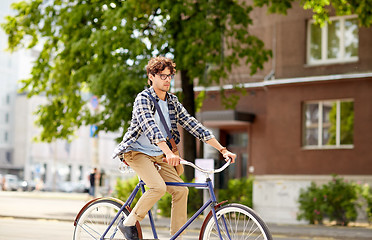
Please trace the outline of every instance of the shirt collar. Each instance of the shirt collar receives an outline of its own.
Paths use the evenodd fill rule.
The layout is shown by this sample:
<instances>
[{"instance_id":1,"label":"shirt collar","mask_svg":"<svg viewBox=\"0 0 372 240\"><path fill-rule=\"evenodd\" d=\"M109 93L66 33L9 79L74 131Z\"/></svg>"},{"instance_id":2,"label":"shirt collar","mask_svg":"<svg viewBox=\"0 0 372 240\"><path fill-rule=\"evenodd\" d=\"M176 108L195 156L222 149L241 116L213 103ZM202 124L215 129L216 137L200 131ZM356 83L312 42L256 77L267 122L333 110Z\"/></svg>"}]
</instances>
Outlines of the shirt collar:
<instances>
[{"instance_id":1,"label":"shirt collar","mask_svg":"<svg viewBox=\"0 0 372 240\"><path fill-rule=\"evenodd\" d=\"M152 86L149 88L148 89L150 93L156 100L157 101L161 100L160 99L157 95L155 91ZM167 91L166 96L166 98L164 99L169 100L169 94Z\"/></svg>"}]
</instances>

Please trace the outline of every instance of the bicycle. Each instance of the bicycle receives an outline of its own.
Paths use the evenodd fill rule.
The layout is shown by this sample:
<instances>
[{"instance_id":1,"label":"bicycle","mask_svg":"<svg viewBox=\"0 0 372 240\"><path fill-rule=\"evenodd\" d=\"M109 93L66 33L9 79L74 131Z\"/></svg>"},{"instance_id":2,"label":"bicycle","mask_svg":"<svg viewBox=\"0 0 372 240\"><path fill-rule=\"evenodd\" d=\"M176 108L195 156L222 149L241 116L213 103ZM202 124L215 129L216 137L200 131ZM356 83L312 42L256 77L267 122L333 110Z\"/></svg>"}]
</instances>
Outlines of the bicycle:
<instances>
[{"instance_id":1,"label":"bicycle","mask_svg":"<svg viewBox=\"0 0 372 240\"><path fill-rule=\"evenodd\" d=\"M199 239L202 240L227 239L231 240L236 239L256 239L273 240L268 227L255 211L244 205L234 203L223 205L226 201L218 203L216 198L211 180L209 175L220 172L227 168L231 161L227 161L220 169L205 170L186 160L181 160L181 164L188 165L193 167L206 175L206 179L205 183L184 183L166 182L167 185L204 188L209 190L210 198L170 239L175 240L209 205L211 210L205 218L200 230ZM139 190L145 192L145 184L141 179L124 204L121 200L109 197L99 198L92 200L85 205L78 214L74 222L75 229L73 238L74 240L93 239L125 239L118 228L118 224L128 216L131 210L130 206ZM150 209L148 215L154 239L158 239L154 220ZM142 239L142 230L138 221L136 225L140 239Z\"/></svg>"}]
</instances>

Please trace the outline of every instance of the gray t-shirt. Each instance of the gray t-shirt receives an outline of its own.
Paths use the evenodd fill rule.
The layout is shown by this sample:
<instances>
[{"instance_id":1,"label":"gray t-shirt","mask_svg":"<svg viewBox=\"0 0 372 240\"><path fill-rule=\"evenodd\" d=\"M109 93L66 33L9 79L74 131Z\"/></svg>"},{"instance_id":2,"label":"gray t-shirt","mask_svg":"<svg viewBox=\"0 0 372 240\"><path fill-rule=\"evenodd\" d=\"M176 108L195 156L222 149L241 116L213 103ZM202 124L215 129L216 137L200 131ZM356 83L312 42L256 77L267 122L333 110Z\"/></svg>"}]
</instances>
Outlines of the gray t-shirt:
<instances>
[{"instance_id":1,"label":"gray t-shirt","mask_svg":"<svg viewBox=\"0 0 372 240\"><path fill-rule=\"evenodd\" d=\"M149 140L144 133L137 139L137 141L127 148L126 152L133 150L134 151L138 151L146 154L150 156L157 156L163 154L162 150L156 145L151 144ZM171 128L170 119L168 112L168 104L167 100L164 101L160 99L158 102L160 108L164 116L164 117L169 129ZM158 125L160 130L166 139L167 135L167 134L163 125L161 122L158 112L159 111L155 111L155 116L154 116L156 124Z\"/></svg>"}]
</instances>

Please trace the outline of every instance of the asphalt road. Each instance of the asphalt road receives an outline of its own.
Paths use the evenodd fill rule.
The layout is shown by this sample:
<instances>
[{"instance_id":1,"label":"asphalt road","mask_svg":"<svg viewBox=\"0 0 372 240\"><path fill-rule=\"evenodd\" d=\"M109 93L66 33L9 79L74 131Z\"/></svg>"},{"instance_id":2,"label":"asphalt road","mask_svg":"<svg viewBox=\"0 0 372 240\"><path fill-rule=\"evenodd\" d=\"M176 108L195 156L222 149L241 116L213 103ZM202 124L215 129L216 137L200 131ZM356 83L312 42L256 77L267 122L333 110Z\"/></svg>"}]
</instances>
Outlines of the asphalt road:
<instances>
[{"instance_id":1,"label":"asphalt road","mask_svg":"<svg viewBox=\"0 0 372 240\"><path fill-rule=\"evenodd\" d=\"M57 240L63 240L72 239L73 229L73 224L66 222L57 221L39 220L11 219L13 218L0 218L0 238L3 240L43 240L41 239L50 240L50 239Z\"/></svg>"},{"instance_id":2,"label":"asphalt road","mask_svg":"<svg viewBox=\"0 0 372 240\"><path fill-rule=\"evenodd\" d=\"M48 220L31 220L11 218L0 218L0 240L26 240L63 240L72 239L74 228L73 224L69 222L64 221ZM187 235L182 239L187 240L193 240L198 239L199 232L195 230L188 230ZM307 237L293 237L281 235L276 235L273 239L284 240L299 240L310 239ZM169 239L169 234L168 229L164 228L158 228L157 231L160 239L163 240ZM151 239L151 228L143 228L145 239ZM327 238L328 240L333 238Z\"/></svg>"},{"instance_id":3,"label":"asphalt road","mask_svg":"<svg viewBox=\"0 0 372 240\"><path fill-rule=\"evenodd\" d=\"M87 202L87 195L81 194L54 193L32 192L0 192L0 240L32 239L51 239L55 240L64 239L72 239L73 229L74 229L73 222L76 215L82 207ZM360 227L338 227L332 226L273 224L268 223L269 227L275 239L284 240L319 239L336 240L372 240L372 226ZM169 225L169 219L163 218L159 218L156 223L158 235L162 239L169 239L168 227ZM183 238L186 240L197 239L201 223L201 220L194 222L187 231L189 235ZM151 230L146 219L141 222L141 226L145 233L146 238L151 237Z\"/></svg>"}]
</instances>

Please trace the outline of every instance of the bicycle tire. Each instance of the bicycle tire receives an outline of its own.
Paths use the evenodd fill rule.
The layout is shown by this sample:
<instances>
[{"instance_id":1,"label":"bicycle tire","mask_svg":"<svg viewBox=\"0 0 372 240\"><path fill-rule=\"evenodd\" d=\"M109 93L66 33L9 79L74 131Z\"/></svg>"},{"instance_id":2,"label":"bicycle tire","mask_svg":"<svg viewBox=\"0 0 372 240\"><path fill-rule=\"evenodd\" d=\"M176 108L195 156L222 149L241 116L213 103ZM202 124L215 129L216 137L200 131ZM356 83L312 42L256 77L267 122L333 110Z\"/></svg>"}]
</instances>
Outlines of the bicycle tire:
<instances>
[{"instance_id":1,"label":"bicycle tire","mask_svg":"<svg viewBox=\"0 0 372 240\"><path fill-rule=\"evenodd\" d=\"M77 221L74 231L73 240L85 240L100 239L103 234L122 206L122 204L112 199L99 199L92 203L83 211L81 215ZM126 218L129 214L129 210L125 208L121 215L116 220L106 235L104 239L124 239L124 236L118 228L118 224L122 218ZM141 229L138 223L136 224L139 235L142 237Z\"/></svg>"},{"instance_id":2,"label":"bicycle tire","mask_svg":"<svg viewBox=\"0 0 372 240\"><path fill-rule=\"evenodd\" d=\"M257 239L272 240L272 237L268 227L262 219L250 208L246 206L240 204L232 203L219 208L216 211L216 213L221 234L223 239L235 240L240 239L246 239L244 240L252 239L259 240ZM209 215L205 222L204 226L201 230L199 239L204 240L211 240L220 239L213 215ZM223 219L227 220L225 225ZM228 231L225 231L227 227Z\"/></svg>"}]
</instances>

